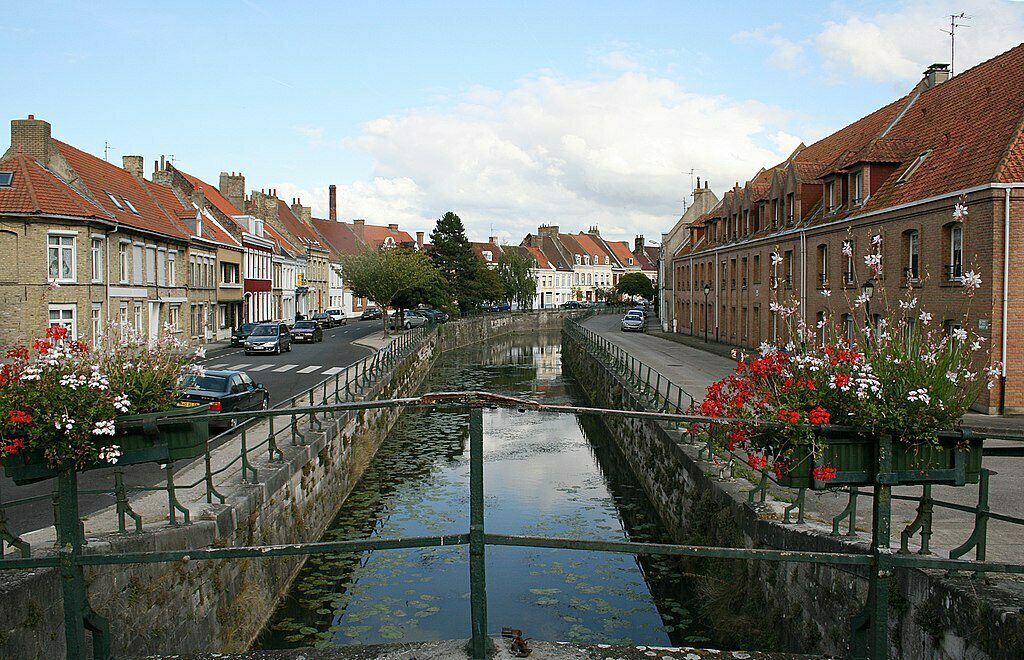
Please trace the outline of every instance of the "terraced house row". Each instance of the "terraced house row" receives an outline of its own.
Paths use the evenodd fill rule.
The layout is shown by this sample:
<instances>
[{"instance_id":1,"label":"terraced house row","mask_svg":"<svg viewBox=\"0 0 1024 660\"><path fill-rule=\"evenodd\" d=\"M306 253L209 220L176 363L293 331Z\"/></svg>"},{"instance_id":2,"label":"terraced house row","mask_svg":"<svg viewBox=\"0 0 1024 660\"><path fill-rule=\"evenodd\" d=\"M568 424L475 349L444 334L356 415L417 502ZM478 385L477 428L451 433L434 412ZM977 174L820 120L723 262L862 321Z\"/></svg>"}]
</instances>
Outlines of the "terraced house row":
<instances>
[{"instance_id":1,"label":"terraced house row","mask_svg":"<svg viewBox=\"0 0 1024 660\"><path fill-rule=\"evenodd\" d=\"M124 156L121 168L53 137L49 123L31 116L11 121L11 144L0 161L0 343L13 344L38 335L46 325L65 324L77 338L95 338L109 322L125 323L154 338L166 327L202 342L223 340L242 322L294 318L330 308L356 317L370 301L356 298L345 287L340 262L341 256L394 245L417 246L411 236L394 225L376 226L359 219L347 224L338 220L335 187L330 186L330 219L312 218L311 209L297 200L287 203L270 190L247 192L243 174L223 171L216 187L160 159L147 179L142 156Z\"/></svg>"},{"instance_id":2,"label":"terraced house row","mask_svg":"<svg viewBox=\"0 0 1024 660\"><path fill-rule=\"evenodd\" d=\"M915 298L947 333L964 326L988 340L994 359L1004 363L1002 386L984 394L977 407L990 412L1024 412L1024 87L1024 48L1024 44L950 79L948 65L934 64L905 96L810 145L801 145L783 162L761 170L743 185L736 185L719 200L706 187L696 190L695 203L663 239L663 320L667 329L753 349L765 341L786 343L790 337L787 324L772 309L772 303L798 306L803 320L811 326L829 320L847 332L897 312L897 301ZM964 296L964 275L980 274L982 286L970 300ZM881 255L881 276L872 277L864 262L869 252ZM874 291L869 310L850 303L869 289ZM962 199L968 214L954 217L954 206Z\"/></svg>"}]
</instances>

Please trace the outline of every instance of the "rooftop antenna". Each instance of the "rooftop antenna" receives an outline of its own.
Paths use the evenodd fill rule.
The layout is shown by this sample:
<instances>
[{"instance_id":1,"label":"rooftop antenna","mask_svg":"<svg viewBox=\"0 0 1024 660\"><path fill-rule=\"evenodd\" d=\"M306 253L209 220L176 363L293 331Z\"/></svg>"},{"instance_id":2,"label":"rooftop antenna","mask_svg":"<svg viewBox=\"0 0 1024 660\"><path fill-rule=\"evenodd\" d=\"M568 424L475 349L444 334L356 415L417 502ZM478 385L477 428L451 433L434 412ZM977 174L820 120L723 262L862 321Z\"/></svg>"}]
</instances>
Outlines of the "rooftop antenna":
<instances>
[{"instance_id":1,"label":"rooftop antenna","mask_svg":"<svg viewBox=\"0 0 1024 660\"><path fill-rule=\"evenodd\" d=\"M697 169L692 168L687 172L683 171L684 174L688 174L690 178L690 189L693 190L695 186L694 180Z\"/></svg>"},{"instance_id":2,"label":"rooftop antenna","mask_svg":"<svg viewBox=\"0 0 1024 660\"><path fill-rule=\"evenodd\" d=\"M108 155L109 155L109 151L114 147L108 144L110 143L105 141L104 144L104 160L107 161L109 160Z\"/></svg>"},{"instance_id":3,"label":"rooftop antenna","mask_svg":"<svg viewBox=\"0 0 1024 660\"><path fill-rule=\"evenodd\" d=\"M974 18L966 15L963 11L959 14L953 14L949 15L950 19L950 30L939 29L950 36L951 43L950 74L951 78L955 73L955 36L957 28L964 27L972 27L965 22L957 22L960 21L966 21Z\"/></svg>"}]
</instances>

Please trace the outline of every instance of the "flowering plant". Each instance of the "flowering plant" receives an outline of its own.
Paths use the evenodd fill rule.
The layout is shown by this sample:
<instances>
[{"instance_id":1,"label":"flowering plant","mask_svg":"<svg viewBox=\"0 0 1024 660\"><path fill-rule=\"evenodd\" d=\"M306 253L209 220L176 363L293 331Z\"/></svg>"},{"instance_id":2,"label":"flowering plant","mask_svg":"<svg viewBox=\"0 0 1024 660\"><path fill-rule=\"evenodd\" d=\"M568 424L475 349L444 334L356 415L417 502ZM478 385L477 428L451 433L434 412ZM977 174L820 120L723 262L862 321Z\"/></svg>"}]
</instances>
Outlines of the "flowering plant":
<instances>
[{"instance_id":1,"label":"flowering plant","mask_svg":"<svg viewBox=\"0 0 1024 660\"><path fill-rule=\"evenodd\" d=\"M180 395L178 384L183 369L188 368L195 356L185 344L168 333L156 342L148 343L136 332L122 328L117 341L103 342L92 348L84 342L71 340L67 327L54 326L47 329L44 338L35 340L30 347L18 347L6 351L7 361L0 369L0 458L39 454L54 469L70 465L77 469L84 469L98 463L116 463L122 452L116 441L118 415L166 410L174 406Z\"/></svg>"},{"instance_id":2,"label":"flowering plant","mask_svg":"<svg viewBox=\"0 0 1024 660\"><path fill-rule=\"evenodd\" d=\"M791 339L785 346L762 344L759 355L752 358L741 354L735 373L710 386L698 412L706 416L732 419L729 425L711 424L712 435L730 451L742 451L754 469L773 469L778 477L786 476L799 462L814 459L813 478L822 482L836 477L836 467L824 461L829 440L819 427L828 424L889 433L895 442L911 446L938 445L937 432L953 429L987 384L990 390L1000 373L1000 365L990 365L984 337L966 330L969 313L965 310L959 322L944 329L932 323L932 314L920 309L909 282L906 296L892 309L882 300L883 315L873 316L867 313L872 296L866 292L852 302L843 327L824 317L812 328L799 319L799 303L783 304L773 300L770 307L786 324ZM874 237L864 263L876 278L882 271L881 236ZM980 275L970 270L962 279L964 297L968 304L981 283ZM961 200L954 213L966 218L966 207ZM852 318L862 317L869 322L859 329ZM852 240L843 244L845 256L851 256Z\"/></svg>"}]
</instances>

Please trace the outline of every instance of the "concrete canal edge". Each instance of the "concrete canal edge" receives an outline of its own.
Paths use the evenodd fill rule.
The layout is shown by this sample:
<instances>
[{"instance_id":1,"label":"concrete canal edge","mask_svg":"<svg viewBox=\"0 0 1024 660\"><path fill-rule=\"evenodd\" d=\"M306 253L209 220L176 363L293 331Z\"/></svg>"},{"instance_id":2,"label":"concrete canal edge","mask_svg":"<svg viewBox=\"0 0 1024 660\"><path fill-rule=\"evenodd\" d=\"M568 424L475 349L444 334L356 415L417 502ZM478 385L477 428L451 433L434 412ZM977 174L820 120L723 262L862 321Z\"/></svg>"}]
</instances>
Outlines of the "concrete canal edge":
<instances>
[{"instance_id":1,"label":"concrete canal edge","mask_svg":"<svg viewBox=\"0 0 1024 660\"><path fill-rule=\"evenodd\" d=\"M821 524L781 524L780 504L751 506L745 494L754 486L745 480L719 481L708 463L697 459L697 447L687 444L681 433L665 422L617 417L601 417L676 542L739 547L760 547L800 551L837 552L867 552L867 545L830 536ZM740 627L732 641L742 645L772 644L781 651L842 656L848 651L851 620L865 602L868 582L858 568L808 564L707 560L700 562L704 615L724 628L717 632L727 636ZM1024 598L1024 583L1015 594L968 577L951 578L937 571L899 570L894 577L890 638L893 657L924 658L1018 658L1024 645L1024 619L1019 611L1007 617ZM588 352L570 333L563 333L563 369L576 381L594 407L642 410L646 407L624 380Z\"/></svg>"},{"instance_id":2,"label":"concrete canal edge","mask_svg":"<svg viewBox=\"0 0 1024 660\"><path fill-rule=\"evenodd\" d=\"M246 545L271 545L315 541L322 535L401 414L399 409L377 409L325 419L321 428L305 425L300 430L304 445L283 447L284 460L258 462L258 483L244 483L239 479L220 490L228 497L225 504L206 505L202 511L193 513L193 523L186 526L148 525L142 533L90 536L84 551L113 553ZM302 558L218 560L94 567L85 570L90 605L111 621L114 656L245 651L259 633L301 567ZM58 658L64 656L63 612L60 583L56 570L0 571L0 658ZM444 352L505 335L560 329L566 313L543 312L488 316L449 323L430 336L407 362L376 383L365 399L389 399L415 395L438 357ZM254 438L266 437L266 426L256 425L250 432Z\"/></svg>"}]
</instances>

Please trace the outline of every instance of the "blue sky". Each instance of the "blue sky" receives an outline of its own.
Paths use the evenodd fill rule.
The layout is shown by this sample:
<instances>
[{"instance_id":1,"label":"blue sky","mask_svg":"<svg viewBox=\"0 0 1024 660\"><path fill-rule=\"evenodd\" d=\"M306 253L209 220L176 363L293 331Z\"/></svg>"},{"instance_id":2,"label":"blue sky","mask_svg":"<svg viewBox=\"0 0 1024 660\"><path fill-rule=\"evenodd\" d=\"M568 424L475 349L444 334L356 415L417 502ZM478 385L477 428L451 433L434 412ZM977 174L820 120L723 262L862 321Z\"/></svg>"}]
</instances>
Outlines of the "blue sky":
<instances>
[{"instance_id":1,"label":"blue sky","mask_svg":"<svg viewBox=\"0 0 1024 660\"><path fill-rule=\"evenodd\" d=\"M638 232L654 238L677 219L689 187L688 169L695 168L719 192L783 158L801 140L808 143L905 93L928 63L948 60L947 13L965 11L972 16L960 42L957 66L976 63L1024 41L1024 2L965 0L960 2L750 3L548 3L411 2L405 3L14 3L0 27L0 61L8 62L0 107L4 120L32 113L53 123L54 135L99 155L109 141L112 161L126 154L143 154L148 162L171 153L178 165L215 183L220 170L242 170L251 188L277 188L282 197L298 196L318 214L326 213L326 185L339 184L341 217L429 229L432 220L451 207L462 215L474 238L494 233L511 242L543 222L575 230L599 223L604 233L627 239Z\"/></svg>"}]
</instances>

